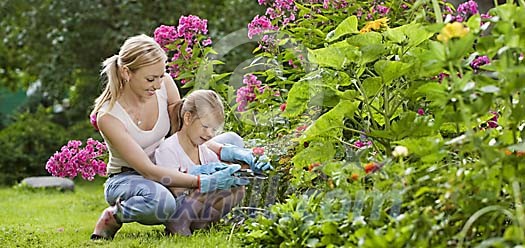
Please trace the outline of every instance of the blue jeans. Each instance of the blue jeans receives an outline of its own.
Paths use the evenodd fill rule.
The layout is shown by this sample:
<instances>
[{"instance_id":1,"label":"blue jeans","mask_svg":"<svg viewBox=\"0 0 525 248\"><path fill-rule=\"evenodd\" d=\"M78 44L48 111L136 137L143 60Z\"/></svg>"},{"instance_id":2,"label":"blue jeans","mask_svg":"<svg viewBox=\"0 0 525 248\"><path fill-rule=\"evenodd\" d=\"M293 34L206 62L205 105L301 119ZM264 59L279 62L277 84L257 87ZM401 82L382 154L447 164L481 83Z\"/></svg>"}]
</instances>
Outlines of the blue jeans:
<instances>
[{"instance_id":1,"label":"blue jeans","mask_svg":"<svg viewBox=\"0 0 525 248\"><path fill-rule=\"evenodd\" d=\"M116 215L119 220L124 223L133 222L137 222L148 225L164 224L174 215L183 198L176 199L166 187L159 183L145 178L136 172L130 172L123 172L108 178L105 184L105 199L108 204L112 206L120 202ZM242 147L243 145L243 139L235 133L229 132L216 136L213 140L219 143L236 145Z\"/></svg>"}]
</instances>

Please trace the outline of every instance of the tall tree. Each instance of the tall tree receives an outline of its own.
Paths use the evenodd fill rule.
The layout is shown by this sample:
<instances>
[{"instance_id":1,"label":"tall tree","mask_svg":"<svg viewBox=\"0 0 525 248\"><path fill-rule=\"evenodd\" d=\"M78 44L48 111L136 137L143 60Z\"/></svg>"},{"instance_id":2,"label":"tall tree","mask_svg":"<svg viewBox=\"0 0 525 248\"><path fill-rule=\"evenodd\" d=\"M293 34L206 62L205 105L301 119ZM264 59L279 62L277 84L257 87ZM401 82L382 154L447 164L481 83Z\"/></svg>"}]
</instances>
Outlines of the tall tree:
<instances>
[{"instance_id":1,"label":"tall tree","mask_svg":"<svg viewBox=\"0 0 525 248\"><path fill-rule=\"evenodd\" d=\"M3 17L0 21L0 37L4 37L0 44L0 87L14 89L27 87L36 80L41 81L41 91L49 103L60 101L67 96L71 99L70 120L84 119L94 98L100 91L101 86L98 76L102 60L116 52L126 37L141 33L152 35L154 29L161 24L176 25L180 16L191 14L198 15L209 20L208 25L212 38L245 27L254 15L259 14L261 10L255 0L191 1L173 0L169 1L157 0L91 0L85 1L65 0L61 1L45 0L5 0L0 2L0 9Z\"/></svg>"}]
</instances>

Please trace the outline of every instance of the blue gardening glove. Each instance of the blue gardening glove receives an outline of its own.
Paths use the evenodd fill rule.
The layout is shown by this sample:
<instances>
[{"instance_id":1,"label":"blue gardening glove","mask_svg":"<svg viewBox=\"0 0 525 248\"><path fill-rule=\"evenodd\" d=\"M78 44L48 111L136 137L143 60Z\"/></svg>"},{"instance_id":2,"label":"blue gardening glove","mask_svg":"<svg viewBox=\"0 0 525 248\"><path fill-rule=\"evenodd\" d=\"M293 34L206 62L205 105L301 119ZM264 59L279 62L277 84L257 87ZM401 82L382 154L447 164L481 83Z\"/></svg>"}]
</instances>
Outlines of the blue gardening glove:
<instances>
[{"instance_id":1,"label":"blue gardening glove","mask_svg":"<svg viewBox=\"0 0 525 248\"><path fill-rule=\"evenodd\" d=\"M197 165L191 166L188 170L188 174L195 175L199 175L204 174L209 175L222 170L228 167L228 165L220 162L212 162L210 163L201 165Z\"/></svg>"},{"instance_id":2,"label":"blue gardening glove","mask_svg":"<svg viewBox=\"0 0 525 248\"><path fill-rule=\"evenodd\" d=\"M235 165L230 165L226 168L210 175L198 175L199 189L201 193L206 193L214 191L219 190L229 189L236 186L240 186L249 184L249 180L242 178L235 177L232 175L242 167L240 165L234 164Z\"/></svg>"},{"instance_id":3,"label":"blue gardening glove","mask_svg":"<svg viewBox=\"0 0 525 248\"><path fill-rule=\"evenodd\" d=\"M273 168L269 162L269 160L264 154L258 158L254 156L252 151L248 149L242 148L232 145L224 144L220 151L220 159L224 161L236 163L245 163L249 165L251 170L255 172L260 172L273 169Z\"/></svg>"}]
</instances>

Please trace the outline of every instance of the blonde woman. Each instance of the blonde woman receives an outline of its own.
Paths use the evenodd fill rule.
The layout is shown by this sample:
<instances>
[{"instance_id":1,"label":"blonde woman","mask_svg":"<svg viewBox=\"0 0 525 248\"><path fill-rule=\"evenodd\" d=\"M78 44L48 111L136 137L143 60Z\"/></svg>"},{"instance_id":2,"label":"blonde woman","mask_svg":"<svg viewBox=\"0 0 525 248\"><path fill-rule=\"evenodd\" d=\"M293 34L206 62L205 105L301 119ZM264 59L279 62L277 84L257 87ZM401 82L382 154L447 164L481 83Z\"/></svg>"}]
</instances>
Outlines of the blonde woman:
<instances>
[{"instance_id":1,"label":"blonde woman","mask_svg":"<svg viewBox=\"0 0 525 248\"><path fill-rule=\"evenodd\" d=\"M155 165L154 152L169 131L170 127L168 108L180 99L178 90L173 80L165 71L167 58L165 53L152 37L144 35L129 37L121 47L119 53L105 60L101 74L107 78L107 83L103 92L96 100L92 115L95 114L99 130L107 145L110 154L107 168L108 178L105 184L105 198L110 206L104 210L95 227L91 239L112 239L123 223L136 222L148 225L165 224L168 232L175 233L170 224L177 208L177 200L166 187L179 187L196 189L204 193L220 190L228 190L233 187L248 184L246 180L236 178L232 174L239 169L240 165L226 166L220 162L202 166L216 172L208 175L190 174ZM234 134L228 133L217 137L231 143L242 143L242 139ZM220 145L209 140L209 146L219 152Z\"/></svg>"}]
</instances>

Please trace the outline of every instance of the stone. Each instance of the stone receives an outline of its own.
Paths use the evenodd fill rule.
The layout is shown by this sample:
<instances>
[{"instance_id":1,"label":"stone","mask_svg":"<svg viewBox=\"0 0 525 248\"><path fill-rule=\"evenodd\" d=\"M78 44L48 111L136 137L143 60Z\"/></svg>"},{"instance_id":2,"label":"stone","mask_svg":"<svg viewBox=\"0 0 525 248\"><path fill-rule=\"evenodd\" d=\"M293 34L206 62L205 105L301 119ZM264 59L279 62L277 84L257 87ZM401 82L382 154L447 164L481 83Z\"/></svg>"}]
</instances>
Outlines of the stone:
<instances>
[{"instance_id":1,"label":"stone","mask_svg":"<svg viewBox=\"0 0 525 248\"><path fill-rule=\"evenodd\" d=\"M21 184L33 188L56 188L66 192L68 190L73 191L74 189L74 183L71 179L49 176L40 176L38 177L29 177L22 180Z\"/></svg>"}]
</instances>

